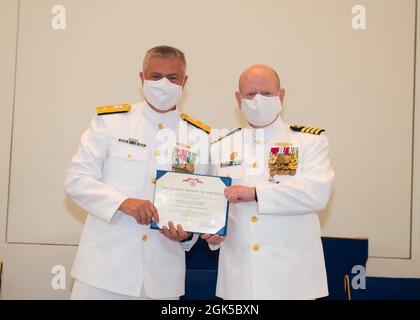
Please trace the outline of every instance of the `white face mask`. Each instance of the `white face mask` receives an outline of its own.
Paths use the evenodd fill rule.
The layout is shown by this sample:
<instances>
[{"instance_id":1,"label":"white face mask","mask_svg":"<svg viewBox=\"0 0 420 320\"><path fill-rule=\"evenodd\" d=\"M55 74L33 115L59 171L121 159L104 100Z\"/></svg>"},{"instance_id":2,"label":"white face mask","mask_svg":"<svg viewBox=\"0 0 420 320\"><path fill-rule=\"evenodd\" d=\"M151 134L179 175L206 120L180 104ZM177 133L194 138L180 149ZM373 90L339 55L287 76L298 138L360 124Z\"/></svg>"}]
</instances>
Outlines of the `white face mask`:
<instances>
[{"instance_id":1,"label":"white face mask","mask_svg":"<svg viewBox=\"0 0 420 320\"><path fill-rule=\"evenodd\" d=\"M148 80L144 80L143 93L147 101L154 107L159 110L164 111L168 110L177 104L181 98L182 94L182 86L175 84L171 82L166 78L161 79L156 81Z\"/></svg>"},{"instance_id":2,"label":"white face mask","mask_svg":"<svg viewBox=\"0 0 420 320\"><path fill-rule=\"evenodd\" d=\"M251 124L258 126L265 126L271 123L278 116L282 109L281 102L279 96L275 96L269 97L258 94L257 93L252 100L241 98L241 106L247 120Z\"/></svg>"}]
</instances>

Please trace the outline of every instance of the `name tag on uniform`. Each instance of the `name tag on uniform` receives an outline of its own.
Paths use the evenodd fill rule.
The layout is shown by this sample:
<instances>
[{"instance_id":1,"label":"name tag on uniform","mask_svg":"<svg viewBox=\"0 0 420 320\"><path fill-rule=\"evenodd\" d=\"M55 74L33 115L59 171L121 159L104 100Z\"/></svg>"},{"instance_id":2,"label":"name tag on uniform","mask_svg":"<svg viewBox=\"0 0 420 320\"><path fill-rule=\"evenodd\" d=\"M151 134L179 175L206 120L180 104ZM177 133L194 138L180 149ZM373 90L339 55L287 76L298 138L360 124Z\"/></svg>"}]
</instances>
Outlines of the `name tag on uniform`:
<instances>
[{"instance_id":1,"label":"name tag on uniform","mask_svg":"<svg viewBox=\"0 0 420 320\"><path fill-rule=\"evenodd\" d=\"M138 139L132 138L119 138L118 140L119 142L128 144L141 147L146 147L146 144L139 142Z\"/></svg>"},{"instance_id":2,"label":"name tag on uniform","mask_svg":"<svg viewBox=\"0 0 420 320\"><path fill-rule=\"evenodd\" d=\"M294 176L298 167L298 147L288 146L277 146L271 148L270 153L268 158L269 176L269 181L273 182L276 175L287 175Z\"/></svg>"}]
</instances>

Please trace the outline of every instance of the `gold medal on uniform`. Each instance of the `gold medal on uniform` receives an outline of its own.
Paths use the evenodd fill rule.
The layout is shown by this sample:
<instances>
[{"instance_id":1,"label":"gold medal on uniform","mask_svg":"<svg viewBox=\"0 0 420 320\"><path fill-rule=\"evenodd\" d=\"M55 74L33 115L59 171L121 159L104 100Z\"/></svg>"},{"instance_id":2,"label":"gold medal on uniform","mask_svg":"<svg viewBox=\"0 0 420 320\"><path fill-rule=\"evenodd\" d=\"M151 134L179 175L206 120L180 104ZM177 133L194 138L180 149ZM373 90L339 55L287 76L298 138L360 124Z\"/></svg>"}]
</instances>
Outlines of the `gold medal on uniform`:
<instances>
[{"instance_id":1,"label":"gold medal on uniform","mask_svg":"<svg viewBox=\"0 0 420 320\"><path fill-rule=\"evenodd\" d=\"M234 151L230 154L229 158L230 160L226 162L221 162L220 165L221 168L232 167L241 166L243 162L242 160L238 160L238 152Z\"/></svg>"},{"instance_id":2,"label":"gold medal on uniform","mask_svg":"<svg viewBox=\"0 0 420 320\"><path fill-rule=\"evenodd\" d=\"M283 147L271 147L270 154L268 159L269 175L269 181L274 181L274 176L279 175L286 175L295 176L298 165L298 147L285 146Z\"/></svg>"}]
</instances>

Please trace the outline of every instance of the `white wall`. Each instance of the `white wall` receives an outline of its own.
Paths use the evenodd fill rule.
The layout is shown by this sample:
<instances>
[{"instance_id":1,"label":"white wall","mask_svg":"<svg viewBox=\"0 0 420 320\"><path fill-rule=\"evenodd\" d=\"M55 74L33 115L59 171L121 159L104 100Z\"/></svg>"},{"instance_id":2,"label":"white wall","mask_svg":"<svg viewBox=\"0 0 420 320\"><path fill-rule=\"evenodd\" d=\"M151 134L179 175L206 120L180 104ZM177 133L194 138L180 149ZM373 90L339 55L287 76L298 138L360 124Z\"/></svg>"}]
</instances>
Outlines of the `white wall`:
<instances>
[{"instance_id":1,"label":"white wall","mask_svg":"<svg viewBox=\"0 0 420 320\"><path fill-rule=\"evenodd\" d=\"M247 65L265 62L278 70L287 93L284 117L290 122L326 128L331 142L331 156L337 176L331 203L321 215L323 234L333 236L369 237L368 275L382 276L420 277L420 205L419 172L419 131L412 128L420 122L419 113L414 114L413 101L415 62L415 0L386 0L380 1L279 0L185 1L159 1L64 0L59 2L67 11L67 30L58 31L51 28L51 8L58 3L51 0L0 0L0 103L2 114L0 121L0 258L5 262L2 298L65 298L69 291L51 290L51 266L64 265L69 272L85 216L84 212L66 197L62 188L65 169L97 105L134 102L139 98L138 73L145 50L157 44L175 45L186 52L190 77L182 109L215 128L241 126L244 119L237 113L233 96L239 74ZM354 31L351 26L351 7L362 3L367 9L367 31Z\"/></svg>"}]
</instances>

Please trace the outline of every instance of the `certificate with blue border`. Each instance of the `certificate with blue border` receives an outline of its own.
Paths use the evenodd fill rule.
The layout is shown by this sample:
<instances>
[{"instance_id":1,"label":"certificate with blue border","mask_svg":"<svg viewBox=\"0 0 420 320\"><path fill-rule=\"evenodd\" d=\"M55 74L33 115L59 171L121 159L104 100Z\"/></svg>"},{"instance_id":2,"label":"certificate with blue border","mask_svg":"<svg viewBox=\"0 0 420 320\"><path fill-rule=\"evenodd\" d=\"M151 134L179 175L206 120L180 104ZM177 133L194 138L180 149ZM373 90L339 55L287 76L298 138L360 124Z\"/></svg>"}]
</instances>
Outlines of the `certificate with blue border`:
<instances>
[{"instance_id":1,"label":"certificate with blue border","mask_svg":"<svg viewBox=\"0 0 420 320\"><path fill-rule=\"evenodd\" d=\"M168 226L168 222L171 221L176 225L180 224L186 232L199 233L217 234L225 236L227 232L228 213L229 203L224 195L224 189L228 186L230 186L232 181L230 177L224 177L194 174L157 170L154 198L154 204L158 210L159 218L159 225L152 221L151 226L152 229L160 229L164 226Z\"/></svg>"}]
</instances>

